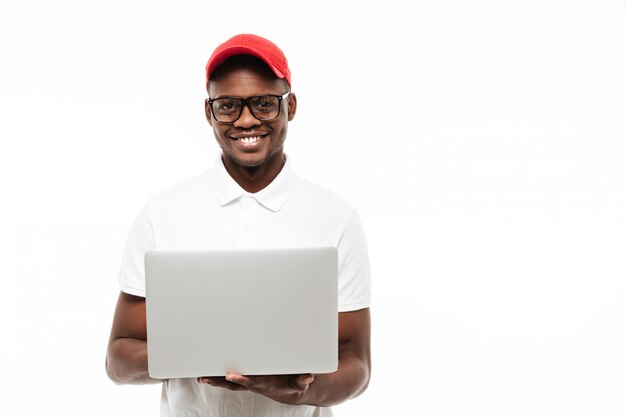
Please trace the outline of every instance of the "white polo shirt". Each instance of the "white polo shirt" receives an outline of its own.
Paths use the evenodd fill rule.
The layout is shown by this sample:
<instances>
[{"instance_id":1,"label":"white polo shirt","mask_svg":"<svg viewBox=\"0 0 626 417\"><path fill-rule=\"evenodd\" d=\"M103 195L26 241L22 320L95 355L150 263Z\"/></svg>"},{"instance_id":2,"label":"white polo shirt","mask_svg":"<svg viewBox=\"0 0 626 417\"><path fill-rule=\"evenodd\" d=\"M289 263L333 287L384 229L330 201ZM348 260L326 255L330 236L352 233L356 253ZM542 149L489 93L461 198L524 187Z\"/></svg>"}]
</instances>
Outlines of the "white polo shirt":
<instances>
[{"instance_id":1,"label":"white polo shirt","mask_svg":"<svg viewBox=\"0 0 626 417\"><path fill-rule=\"evenodd\" d=\"M293 172L289 158L273 182L257 193L247 193L228 174L220 158L216 158L214 167L195 177L177 183L167 190L149 198L135 220L130 232L119 277L121 291L145 298L144 255L147 250L162 249L284 248L314 246L334 246L338 248L339 270L339 313L370 307L370 274L366 243L358 215L352 206L329 191L302 179ZM194 379L175 379L164 382L163 389L161 415L169 417L180 416L332 416L331 409L306 406L292 406L279 403L257 394L241 391L234 392L197 383Z\"/></svg>"}]
</instances>

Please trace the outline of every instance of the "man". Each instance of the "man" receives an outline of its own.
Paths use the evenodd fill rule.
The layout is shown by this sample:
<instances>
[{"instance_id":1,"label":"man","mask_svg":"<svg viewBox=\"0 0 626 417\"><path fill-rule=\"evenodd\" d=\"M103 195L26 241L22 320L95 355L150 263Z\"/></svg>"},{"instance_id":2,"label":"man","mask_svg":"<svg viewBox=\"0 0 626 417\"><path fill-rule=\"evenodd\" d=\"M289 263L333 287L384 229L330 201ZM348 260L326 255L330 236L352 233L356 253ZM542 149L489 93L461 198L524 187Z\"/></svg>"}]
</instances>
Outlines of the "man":
<instances>
[{"instance_id":1,"label":"man","mask_svg":"<svg viewBox=\"0 0 626 417\"><path fill-rule=\"evenodd\" d=\"M161 416L332 416L331 406L357 396L366 389L370 376L369 268L365 241L358 216L350 205L328 191L296 176L283 149L289 123L296 114L297 102L295 94L291 92L291 73L282 51L270 41L254 35L243 34L235 36L216 48L209 60L206 69L208 98L205 104L206 117L223 152L213 169L191 179L181 182L149 199L132 226L120 273L121 292L117 304L108 347L106 367L109 376L114 382L132 384L163 383ZM338 337L339 359L337 372L327 374L248 376L230 374L223 378L207 377L192 379L155 380L148 375L147 360L143 255L150 249L196 248L201 249L323 246L336 245L339 255L339 332ZM320 129L310 137L327 133Z\"/></svg>"}]
</instances>

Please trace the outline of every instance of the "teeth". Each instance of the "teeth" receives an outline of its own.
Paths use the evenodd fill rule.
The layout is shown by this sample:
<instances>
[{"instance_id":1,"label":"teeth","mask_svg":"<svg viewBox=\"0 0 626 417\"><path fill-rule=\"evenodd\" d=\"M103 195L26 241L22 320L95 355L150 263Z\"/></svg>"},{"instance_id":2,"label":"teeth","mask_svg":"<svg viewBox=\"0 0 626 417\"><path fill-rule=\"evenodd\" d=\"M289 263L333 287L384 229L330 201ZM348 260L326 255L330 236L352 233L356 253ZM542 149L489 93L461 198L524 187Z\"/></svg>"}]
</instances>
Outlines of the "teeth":
<instances>
[{"instance_id":1,"label":"teeth","mask_svg":"<svg viewBox=\"0 0 626 417\"><path fill-rule=\"evenodd\" d=\"M239 138L239 141L249 144L257 142L260 138L259 136L254 136L256 137L251 137Z\"/></svg>"}]
</instances>

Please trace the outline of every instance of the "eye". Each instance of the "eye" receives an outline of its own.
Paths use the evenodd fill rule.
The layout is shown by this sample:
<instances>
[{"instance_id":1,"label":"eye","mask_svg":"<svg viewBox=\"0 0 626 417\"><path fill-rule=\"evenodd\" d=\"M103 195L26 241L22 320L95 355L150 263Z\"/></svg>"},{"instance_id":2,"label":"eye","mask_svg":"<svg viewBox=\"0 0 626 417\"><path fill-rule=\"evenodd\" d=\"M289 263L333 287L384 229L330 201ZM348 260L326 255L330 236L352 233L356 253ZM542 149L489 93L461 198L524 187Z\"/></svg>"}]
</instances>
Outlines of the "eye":
<instances>
[{"instance_id":1,"label":"eye","mask_svg":"<svg viewBox=\"0 0 626 417\"><path fill-rule=\"evenodd\" d=\"M229 99L222 99L214 101L215 110L221 113L231 113L239 111L241 104L239 100Z\"/></svg>"},{"instance_id":2,"label":"eye","mask_svg":"<svg viewBox=\"0 0 626 417\"><path fill-rule=\"evenodd\" d=\"M267 113L275 111L277 107L277 99L272 96L263 96L261 97L257 97L251 104L254 108L255 111L260 112Z\"/></svg>"}]
</instances>

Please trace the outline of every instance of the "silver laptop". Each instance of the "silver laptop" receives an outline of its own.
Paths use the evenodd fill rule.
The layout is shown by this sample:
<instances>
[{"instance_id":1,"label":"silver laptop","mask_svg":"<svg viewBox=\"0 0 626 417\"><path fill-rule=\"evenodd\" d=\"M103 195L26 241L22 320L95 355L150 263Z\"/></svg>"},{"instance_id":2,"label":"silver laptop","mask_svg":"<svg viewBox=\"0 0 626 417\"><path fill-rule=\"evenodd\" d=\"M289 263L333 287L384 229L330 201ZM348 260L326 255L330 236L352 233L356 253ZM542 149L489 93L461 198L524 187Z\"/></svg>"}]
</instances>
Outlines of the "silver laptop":
<instances>
[{"instance_id":1,"label":"silver laptop","mask_svg":"<svg viewBox=\"0 0 626 417\"><path fill-rule=\"evenodd\" d=\"M337 249L333 247L285 249L198 251L148 251L145 256L148 364L150 376L157 378L176 378L206 376L223 376L230 372L246 375L325 373L336 371L338 363L338 326Z\"/></svg>"}]
</instances>

